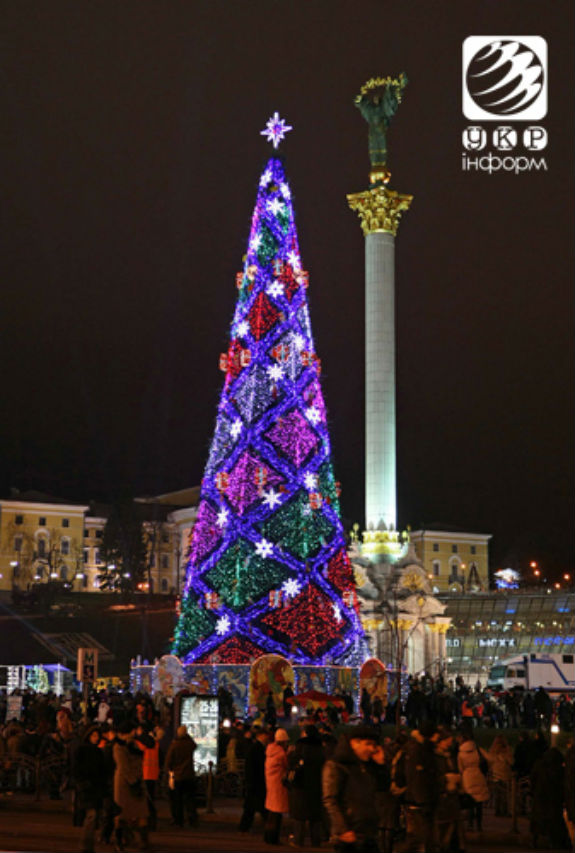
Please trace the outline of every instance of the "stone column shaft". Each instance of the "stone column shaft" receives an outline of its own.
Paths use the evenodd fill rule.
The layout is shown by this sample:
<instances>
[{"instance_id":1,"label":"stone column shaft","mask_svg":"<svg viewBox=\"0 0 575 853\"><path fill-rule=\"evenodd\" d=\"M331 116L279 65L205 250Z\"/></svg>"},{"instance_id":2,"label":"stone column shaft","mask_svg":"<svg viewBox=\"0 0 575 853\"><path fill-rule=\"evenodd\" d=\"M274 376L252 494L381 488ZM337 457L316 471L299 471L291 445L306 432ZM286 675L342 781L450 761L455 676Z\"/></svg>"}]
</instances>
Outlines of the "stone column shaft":
<instances>
[{"instance_id":1,"label":"stone column shaft","mask_svg":"<svg viewBox=\"0 0 575 853\"><path fill-rule=\"evenodd\" d=\"M382 520L387 529L396 529L397 522L396 499L396 415L395 392L395 299L394 276L394 234L383 232L374 232L366 235L365 242L366 285L365 302L366 320L365 359L366 424L365 495L366 528L378 528Z\"/></svg>"}]
</instances>

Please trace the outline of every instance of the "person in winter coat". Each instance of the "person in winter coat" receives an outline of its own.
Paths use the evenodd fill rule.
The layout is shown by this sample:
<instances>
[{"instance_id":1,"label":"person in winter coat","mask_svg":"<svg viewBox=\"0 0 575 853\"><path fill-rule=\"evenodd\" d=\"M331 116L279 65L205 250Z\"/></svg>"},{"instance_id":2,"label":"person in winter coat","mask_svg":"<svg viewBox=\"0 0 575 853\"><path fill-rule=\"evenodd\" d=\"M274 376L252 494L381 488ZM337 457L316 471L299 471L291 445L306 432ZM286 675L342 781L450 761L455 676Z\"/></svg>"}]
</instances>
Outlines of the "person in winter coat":
<instances>
[{"instance_id":1,"label":"person in winter coat","mask_svg":"<svg viewBox=\"0 0 575 853\"><path fill-rule=\"evenodd\" d=\"M489 751L483 753L488 762L491 778L493 782L493 792L495 804L495 816L508 816L508 791L513 773L513 751L504 735L497 735L493 741Z\"/></svg>"},{"instance_id":2,"label":"person in winter coat","mask_svg":"<svg viewBox=\"0 0 575 853\"><path fill-rule=\"evenodd\" d=\"M552 850L568 850L568 838L567 831L563 818L563 808L565 792L565 786L564 761L561 752L556 748L552 747L546 751L542 757L537 760L531 772L531 784L533 799L531 818L531 830L533 838L533 846L537 847L538 838L542 835L550 837Z\"/></svg>"},{"instance_id":3,"label":"person in winter coat","mask_svg":"<svg viewBox=\"0 0 575 853\"><path fill-rule=\"evenodd\" d=\"M449 731L442 734L436 745L436 752L439 776L439 798L435 814L436 836L440 853L446 853L454 849L465 850L465 837L464 826L461 816L460 803L461 777L458 770L454 739Z\"/></svg>"},{"instance_id":4,"label":"person in winter coat","mask_svg":"<svg viewBox=\"0 0 575 853\"><path fill-rule=\"evenodd\" d=\"M309 825L311 842L312 846L317 847L321 846L322 824L322 770L324 762L323 746L319 732L315 725L306 725L303 737L299 739L293 751L288 754L288 788L289 814L293 821L293 834L290 838L290 842L299 847L304 846L306 821Z\"/></svg>"},{"instance_id":5,"label":"person in winter coat","mask_svg":"<svg viewBox=\"0 0 575 853\"><path fill-rule=\"evenodd\" d=\"M142 751L134 742L136 732L134 722L127 721L119 725L113 748L113 758L115 766L114 781L114 801L120 813L115 818L116 851L123 851L126 838L130 828L134 826L141 837L141 849L148 850L148 830L147 825L148 811L143 782L142 770L143 758Z\"/></svg>"},{"instance_id":6,"label":"person in winter coat","mask_svg":"<svg viewBox=\"0 0 575 853\"><path fill-rule=\"evenodd\" d=\"M376 799L379 827L379 844L381 853L392 853L397 813L399 807L398 802L391 792L391 762L382 745L377 745L372 758L374 765L376 784Z\"/></svg>"},{"instance_id":7,"label":"person in winter coat","mask_svg":"<svg viewBox=\"0 0 575 853\"><path fill-rule=\"evenodd\" d=\"M287 775L288 766L287 759L287 749L289 742L289 736L284 729L278 728L275 733L273 742L268 745L266 750L265 769L266 795L265 805L267 812L264 840L270 844L278 844L281 830L282 814L288 811L289 805L287 788L284 782Z\"/></svg>"},{"instance_id":8,"label":"person in winter coat","mask_svg":"<svg viewBox=\"0 0 575 853\"><path fill-rule=\"evenodd\" d=\"M474 741L471 728L463 726L459 735L458 770L462 777L462 788L465 796L465 804L469 810L468 827L472 829L475 821L478 833L482 831L483 803L489 800L490 795L486 776L481 768L481 755Z\"/></svg>"},{"instance_id":9,"label":"person in winter coat","mask_svg":"<svg viewBox=\"0 0 575 853\"><path fill-rule=\"evenodd\" d=\"M254 736L246 754L244 772L244 789L245 793L243 811L238 830L243 833L248 833L253 824L255 814L260 813L265 824L266 812L265 808L266 790L265 770L266 748L269 742L269 733L258 726L254 731Z\"/></svg>"},{"instance_id":10,"label":"person in winter coat","mask_svg":"<svg viewBox=\"0 0 575 853\"><path fill-rule=\"evenodd\" d=\"M325 763L322 776L323 802L329 817L332 836L335 840L335 849L340 853L347 851L358 853L377 853L378 820L376 796L376 779L370 768L370 763L377 744L377 733L369 726L359 725L341 736L332 758Z\"/></svg>"},{"instance_id":11,"label":"person in winter coat","mask_svg":"<svg viewBox=\"0 0 575 853\"><path fill-rule=\"evenodd\" d=\"M83 740L76 752L74 763L74 778L76 794L75 803L77 811L83 815L82 853L93 853L94 849L95 832L107 786L107 768L105 758L98 746L100 739L100 734L97 726L92 726L85 732Z\"/></svg>"},{"instance_id":12,"label":"person in winter coat","mask_svg":"<svg viewBox=\"0 0 575 853\"><path fill-rule=\"evenodd\" d=\"M198 826L198 817L195 796L195 781L194 755L196 748L196 743L189 734L186 726L182 725L177 728L176 737L172 742L166 755L165 767L168 772L173 774L170 790L170 797L173 823L181 828L184 824L184 811L191 826Z\"/></svg>"},{"instance_id":13,"label":"person in winter coat","mask_svg":"<svg viewBox=\"0 0 575 853\"><path fill-rule=\"evenodd\" d=\"M165 733L163 729L158 726L156 726L148 732L151 740L150 745L143 745L143 777L146 793L149 812L148 828L154 831L157 827L157 811L155 803L156 790L160 776L160 742L163 738Z\"/></svg>"},{"instance_id":14,"label":"person in winter coat","mask_svg":"<svg viewBox=\"0 0 575 853\"><path fill-rule=\"evenodd\" d=\"M405 799L407 806L407 832L406 853L419 850L423 843L426 853L432 853L434 846L434 817L439 797L439 778L438 765L433 738L436 732L435 725L429 721L423 721L418 730L414 730L406 751L406 786Z\"/></svg>"}]
</instances>

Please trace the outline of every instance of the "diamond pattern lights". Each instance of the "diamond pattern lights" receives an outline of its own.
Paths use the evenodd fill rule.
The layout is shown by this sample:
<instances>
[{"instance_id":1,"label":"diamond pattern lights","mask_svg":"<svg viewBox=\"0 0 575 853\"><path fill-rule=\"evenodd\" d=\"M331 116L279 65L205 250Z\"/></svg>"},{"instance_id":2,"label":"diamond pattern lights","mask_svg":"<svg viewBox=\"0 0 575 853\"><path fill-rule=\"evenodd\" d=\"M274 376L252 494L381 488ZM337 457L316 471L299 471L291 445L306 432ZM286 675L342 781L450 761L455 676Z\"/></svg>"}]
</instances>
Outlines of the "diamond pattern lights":
<instances>
[{"instance_id":1,"label":"diamond pattern lights","mask_svg":"<svg viewBox=\"0 0 575 853\"><path fill-rule=\"evenodd\" d=\"M325 408L319 377L321 364L315 352L307 303L308 277L302 266L289 187L281 160L272 156L261 175L243 269L236 277L238 295L227 348L219 360L225 375L209 457L203 477L198 515L192 536L185 586L172 650L186 662L247 663L266 651L284 655L297 664L317 664L344 661L364 640L356 606L353 578L346 552L333 471ZM288 129L276 115L266 132L272 142Z\"/></svg>"}]
</instances>

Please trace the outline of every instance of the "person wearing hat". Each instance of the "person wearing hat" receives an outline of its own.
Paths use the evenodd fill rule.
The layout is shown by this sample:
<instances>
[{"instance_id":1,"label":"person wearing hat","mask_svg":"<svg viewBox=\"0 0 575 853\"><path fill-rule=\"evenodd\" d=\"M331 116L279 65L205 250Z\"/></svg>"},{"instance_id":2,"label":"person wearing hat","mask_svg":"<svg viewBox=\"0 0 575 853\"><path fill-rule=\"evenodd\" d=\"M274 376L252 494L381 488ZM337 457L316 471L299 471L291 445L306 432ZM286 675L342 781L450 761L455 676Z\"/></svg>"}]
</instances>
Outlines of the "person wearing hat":
<instances>
[{"instance_id":1,"label":"person wearing hat","mask_svg":"<svg viewBox=\"0 0 575 853\"><path fill-rule=\"evenodd\" d=\"M378 824L375 775L372 771L371 762L378 740L378 734L371 726L361 725L352 728L341 736L331 759L325 763L322 776L323 802L329 817L332 837L337 851L354 851L354 853L378 853Z\"/></svg>"},{"instance_id":2,"label":"person wearing hat","mask_svg":"<svg viewBox=\"0 0 575 853\"><path fill-rule=\"evenodd\" d=\"M194 755L196 748L196 742L189 734L186 725L180 725L177 729L175 738L172 742L166 755L165 764L166 770L172 774L173 786L170 786L170 797L173 823L177 826L184 826L184 813L186 813L190 826L197 826L198 822L195 794L195 783Z\"/></svg>"},{"instance_id":3,"label":"person wearing hat","mask_svg":"<svg viewBox=\"0 0 575 853\"><path fill-rule=\"evenodd\" d=\"M421 721L419 729L413 730L406 752L406 786L405 799L407 807L406 820L407 836L405 850L407 852L420 850L423 844L426 853L435 850L434 827L435 813L438 805L440 780L438 759L434 748L437 737L435 724L429 720Z\"/></svg>"},{"instance_id":4,"label":"person wearing hat","mask_svg":"<svg viewBox=\"0 0 575 853\"><path fill-rule=\"evenodd\" d=\"M265 765L266 796L265 805L267 812L264 840L270 844L278 844L280 837L282 814L288 811L289 805L287 788L284 782L288 772L287 749L289 742L289 735L285 729L279 728L275 732L274 741L267 746Z\"/></svg>"},{"instance_id":5,"label":"person wearing hat","mask_svg":"<svg viewBox=\"0 0 575 853\"><path fill-rule=\"evenodd\" d=\"M141 850L149 849L147 819L148 821L148 810L143 781L142 768L143 758L141 749L135 744L136 729L134 722L126 721L118 726L113 747L113 758L115 766L114 781L114 802L120 812L115 819L116 851L123 851L126 840L130 835L133 826L141 837Z\"/></svg>"}]
</instances>

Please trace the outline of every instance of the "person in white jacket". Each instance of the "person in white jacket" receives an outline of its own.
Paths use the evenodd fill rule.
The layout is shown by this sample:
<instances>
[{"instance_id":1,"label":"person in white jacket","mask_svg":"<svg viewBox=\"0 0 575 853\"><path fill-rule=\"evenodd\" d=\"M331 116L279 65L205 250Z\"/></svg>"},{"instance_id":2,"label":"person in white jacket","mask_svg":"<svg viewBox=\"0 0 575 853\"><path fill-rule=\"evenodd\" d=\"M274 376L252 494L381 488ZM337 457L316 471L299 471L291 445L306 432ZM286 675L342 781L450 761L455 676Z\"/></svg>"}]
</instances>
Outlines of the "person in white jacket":
<instances>
[{"instance_id":1,"label":"person in white jacket","mask_svg":"<svg viewBox=\"0 0 575 853\"><path fill-rule=\"evenodd\" d=\"M481 768L482 758L479 749L473 739L472 731L464 726L458 736L459 745L458 760L458 769L462 779L462 787L467 800L466 804L469 810L468 827L471 831L475 822L478 832L482 832L483 803L489 800L490 794L486 776Z\"/></svg>"}]
</instances>

